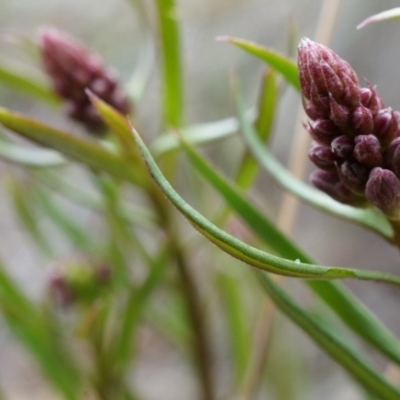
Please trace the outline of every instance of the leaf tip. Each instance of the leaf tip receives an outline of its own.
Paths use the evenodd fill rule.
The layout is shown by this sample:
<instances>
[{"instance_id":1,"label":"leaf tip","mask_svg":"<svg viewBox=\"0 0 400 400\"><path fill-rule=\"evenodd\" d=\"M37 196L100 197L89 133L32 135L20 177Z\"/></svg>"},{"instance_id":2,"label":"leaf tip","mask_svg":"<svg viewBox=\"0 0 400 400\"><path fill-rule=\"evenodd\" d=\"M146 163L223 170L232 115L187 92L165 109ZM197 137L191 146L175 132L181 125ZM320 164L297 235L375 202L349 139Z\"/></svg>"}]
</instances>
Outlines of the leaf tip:
<instances>
[{"instance_id":1,"label":"leaf tip","mask_svg":"<svg viewBox=\"0 0 400 400\"><path fill-rule=\"evenodd\" d=\"M216 41L221 42L229 42L233 41L233 38L229 36L225 35L220 35L222 36L217 36L215 39Z\"/></svg>"}]
</instances>

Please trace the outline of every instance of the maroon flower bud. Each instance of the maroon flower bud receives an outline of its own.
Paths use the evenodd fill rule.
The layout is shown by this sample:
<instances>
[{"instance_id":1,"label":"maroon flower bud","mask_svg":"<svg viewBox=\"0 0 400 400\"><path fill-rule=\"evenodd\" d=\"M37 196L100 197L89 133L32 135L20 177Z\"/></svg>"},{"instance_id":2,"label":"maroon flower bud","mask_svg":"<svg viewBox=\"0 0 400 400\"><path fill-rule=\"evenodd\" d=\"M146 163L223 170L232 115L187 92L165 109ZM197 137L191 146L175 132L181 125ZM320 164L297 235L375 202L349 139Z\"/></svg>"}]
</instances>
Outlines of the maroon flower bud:
<instances>
[{"instance_id":1,"label":"maroon flower bud","mask_svg":"<svg viewBox=\"0 0 400 400\"><path fill-rule=\"evenodd\" d=\"M400 219L400 182L392 171L377 167L372 170L366 185L365 193L366 199L386 214L391 219Z\"/></svg>"},{"instance_id":2,"label":"maroon flower bud","mask_svg":"<svg viewBox=\"0 0 400 400\"><path fill-rule=\"evenodd\" d=\"M344 105L338 104L332 96L330 98L330 117L336 126L341 129L346 130L349 126L350 115L350 111L348 107Z\"/></svg>"},{"instance_id":3,"label":"maroon flower bud","mask_svg":"<svg viewBox=\"0 0 400 400\"><path fill-rule=\"evenodd\" d=\"M353 153L353 157L360 163L370 167L375 167L382 166L383 159L382 154L381 146L379 140L373 135L360 135L355 138L355 145Z\"/></svg>"},{"instance_id":4,"label":"maroon flower bud","mask_svg":"<svg viewBox=\"0 0 400 400\"><path fill-rule=\"evenodd\" d=\"M315 83L313 81L311 85L310 96L310 100L319 116L327 116L329 115L330 105L329 98L319 93L318 89Z\"/></svg>"},{"instance_id":5,"label":"maroon flower bud","mask_svg":"<svg viewBox=\"0 0 400 400\"><path fill-rule=\"evenodd\" d=\"M67 307L71 305L75 299L75 295L69 283L61 271L54 271L52 275L49 280L49 290L51 298L58 304L62 307Z\"/></svg>"},{"instance_id":6,"label":"maroon flower bud","mask_svg":"<svg viewBox=\"0 0 400 400\"><path fill-rule=\"evenodd\" d=\"M68 102L68 115L75 120L84 124L90 132L100 132L105 129L105 125L93 107L85 92L87 88L122 113L127 114L130 110L129 102L119 87L114 72L104 66L99 56L91 52L80 42L65 33L53 28L45 28L40 34L40 45L45 69L52 80L54 90Z\"/></svg>"},{"instance_id":7,"label":"maroon flower bud","mask_svg":"<svg viewBox=\"0 0 400 400\"><path fill-rule=\"evenodd\" d=\"M397 115L393 112L391 108L384 108L379 111L376 115L374 119L374 132L376 136L381 142L383 145L387 145L397 135L398 129L398 122Z\"/></svg>"},{"instance_id":8,"label":"maroon flower bud","mask_svg":"<svg viewBox=\"0 0 400 400\"><path fill-rule=\"evenodd\" d=\"M345 159L346 159L352 156L354 147L354 141L351 137L344 135L343 135L334 139L331 144L331 149L334 154L338 157Z\"/></svg>"},{"instance_id":9,"label":"maroon flower bud","mask_svg":"<svg viewBox=\"0 0 400 400\"><path fill-rule=\"evenodd\" d=\"M316 97L316 93L323 97L332 96L336 101L341 103L344 98L350 101L346 106L353 106L359 98L358 89L358 80L353 68L330 49L307 38L303 38L299 45L298 52L299 54L298 61L300 80L303 95L312 102L314 103L313 97Z\"/></svg>"},{"instance_id":10,"label":"maroon flower bud","mask_svg":"<svg viewBox=\"0 0 400 400\"><path fill-rule=\"evenodd\" d=\"M329 146L317 144L315 143L311 148L308 154L309 158L315 165L321 169L328 171L336 171L335 161L336 159Z\"/></svg>"},{"instance_id":11,"label":"maroon flower bud","mask_svg":"<svg viewBox=\"0 0 400 400\"><path fill-rule=\"evenodd\" d=\"M309 124L308 131L313 138L313 139L322 144L330 145L332 141L337 135L340 132L330 119L327 119L320 118L313 122Z\"/></svg>"},{"instance_id":12,"label":"maroon flower bud","mask_svg":"<svg viewBox=\"0 0 400 400\"><path fill-rule=\"evenodd\" d=\"M344 186L341 182L336 172L331 172L319 170L313 172L310 176L310 181L315 187L324 192L333 198L343 203L351 203L356 199L355 195Z\"/></svg>"},{"instance_id":13,"label":"maroon flower bud","mask_svg":"<svg viewBox=\"0 0 400 400\"><path fill-rule=\"evenodd\" d=\"M369 109L363 106L359 106L353 111L351 121L352 128L359 134L363 135L367 135L372 133L374 124L372 113Z\"/></svg>"},{"instance_id":14,"label":"maroon flower bud","mask_svg":"<svg viewBox=\"0 0 400 400\"><path fill-rule=\"evenodd\" d=\"M363 195L366 183L368 179L370 169L367 167L357 162L346 161L338 167L338 174L341 181L348 189L354 193L359 195Z\"/></svg>"},{"instance_id":15,"label":"maroon flower bud","mask_svg":"<svg viewBox=\"0 0 400 400\"><path fill-rule=\"evenodd\" d=\"M397 137L391 142L386 151L385 156L386 167L392 171L399 179L400 177L400 137Z\"/></svg>"},{"instance_id":16,"label":"maroon flower bud","mask_svg":"<svg viewBox=\"0 0 400 400\"><path fill-rule=\"evenodd\" d=\"M360 97L362 105L370 109L374 116L381 108L385 107L382 100L378 94L373 86L368 82L367 81L368 87L369 88L361 88L360 91Z\"/></svg>"}]
</instances>

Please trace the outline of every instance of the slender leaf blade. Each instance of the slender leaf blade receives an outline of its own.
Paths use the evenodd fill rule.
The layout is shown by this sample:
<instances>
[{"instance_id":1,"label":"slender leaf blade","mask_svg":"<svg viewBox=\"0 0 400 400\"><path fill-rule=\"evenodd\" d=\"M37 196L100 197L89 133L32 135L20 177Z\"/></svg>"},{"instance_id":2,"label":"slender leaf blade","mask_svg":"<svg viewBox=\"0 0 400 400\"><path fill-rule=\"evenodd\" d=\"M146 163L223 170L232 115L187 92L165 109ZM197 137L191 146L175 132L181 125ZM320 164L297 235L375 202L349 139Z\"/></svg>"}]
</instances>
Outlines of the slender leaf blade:
<instances>
[{"instance_id":1,"label":"slender leaf blade","mask_svg":"<svg viewBox=\"0 0 400 400\"><path fill-rule=\"evenodd\" d=\"M288 58L271 49L264 47L253 42L233 37L224 36L222 37L218 37L217 40L231 43L258 58L268 63L271 67L280 72L283 76L296 90L300 91L300 85L297 66L295 62Z\"/></svg>"},{"instance_id":2,"label":"slender leaf blade","mask_svg":"<svg viewBox=\"0 0 400 400\"><path fill-rule=\"evenodd\" d=\"M291 298L266 274L259 271L255 271L256 275L262 286L279 309L309 336L327 353L351 374L362 386L382 400L394 400L400 397L400 390L390 383L366 361L362 359L356 351L338 337L333 335L330 330L296 304L296 301Z\"/></svg>"}]
</instances>

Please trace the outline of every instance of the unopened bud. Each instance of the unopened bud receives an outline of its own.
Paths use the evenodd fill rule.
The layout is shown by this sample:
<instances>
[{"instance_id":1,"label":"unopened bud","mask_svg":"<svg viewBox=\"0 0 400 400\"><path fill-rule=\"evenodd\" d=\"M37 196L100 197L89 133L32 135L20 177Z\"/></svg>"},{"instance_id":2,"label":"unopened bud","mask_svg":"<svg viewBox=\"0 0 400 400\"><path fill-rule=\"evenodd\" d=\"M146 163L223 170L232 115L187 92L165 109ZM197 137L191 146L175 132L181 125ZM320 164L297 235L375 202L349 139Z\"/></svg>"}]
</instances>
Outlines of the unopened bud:
<instances>
[{"instance_id":1,"label":"unopened bud","mask_svg":"<svg viewBox=\"0 0 400 400\"><path fill-rule=\"evenodd\" d=\"M315 165L321 169L328 171L335 171L336 168L335 163L336 157L332 152L330 146L322 145L318 144L314 144L311 148L308 154L309 158Z\"/></svg>"},{"instance_id":2,"label":"unopened bud","mask_svg":"<svg viewBox=\"0 0 400 400\"><path fill-rule=\"evenodd\" d=\"M345 186L351 191L359 195L363 194L365 189L365 185L368 179L369 173L369 168L357 162L346 161L338 167L338 174L340 179Z\"/></svg>"},{"instance_id":3,"label":"unopened bud","mask_svg":"<svg viewBox=\"0 0 400 400\"><path fill-rule=\"evenodd\" d=\"M358 80L353 68L330 49L307 38L303 38L299 44L298 53L298 61L300 80L303 95L313 103L317 93L322 97L332 96L337 102L350 101L344 105L352 107L357 104L359 98L358 87Z\"/></svg>"},{"instance_id":4,"label":"unopened bud","mask_svg":"<svg viewBox=\"0 0 400 400\"><path fill-rule=\"evenodd\" d=\"M389 169L400 179L400 137L398 137L392 141L388 147L386 151L385 157L386 167Z\"/></svg>"},{"instance_id":5,"label":"unopened bud","mask_svg":"<svg viewBox=\"0 0 400 400\"><path fill-rule=\"evenodd\" d=\"M348 107L344 105L337 103L335 99L331 96L330 99L330 117L334 123L337 127L343 130L346 130L349 126L350 115L350 111Z\"/></svg>"},{"instance_id":6,"label":"unopened bud","mask_svg":"<svg viewBox=\"0 0 400 400\"><path fill-rule=\"evenodd\" d=\"M366 185L365 195L368 201L374 205L387 215L391 219L400 219L400 182L392 171L377 167L372 170Z\"/></svg>"},{"instance_id":7,"label":"unopened bud","mask_svg":"<svg viewBox=\"0 0 400 400\"><path fill-rule=\"evenodd\" d=\"M310 176L310 181L315 187L324 192L333 198L343 203L351 204L356 198L354 194L343 185L338 176L336 172L331 172L319 170L315 170Z\"/></svg>"},{"instance_id":8,"label":"unopened bud","mask_svg":"<svg viewBox=\"0 0 400 400\"><path fill-rule=\"evenodd\" d=\"M374 124L372 113L369 109L363 106L359 106L353 111L351 121L351 125L355 132L361 135L367 135L372 133Z\"/></svg>"},{"instance_id":9,"label":"unopened bud","mask_svg":"<svg viewBox=\"0 0 400 400\"><path fill-rule=\"evenodd\" d=\"M308 131L313 139L322 144L329 145L336 136L340 132L330 119L319 118L315 121L309 124Z\"/></svg>"},{"instance_id":10,"label":"unopened bud","mask_svg":"<svg viewBox=\"0 0 400 400\"><path fill-rule=\"evenodd\" d=\"M373 86L368 82L367 81L368 87L369 88L361 88L359 92L360 92L360 97L362 105L363 105L371 110L372 114L375 115L380 109L384 107L383 101L382 100Z\"/></svg>"},{"instance_id":11,"label":"unopened bud","mask_svg":"<svg viewBox=\"0 0 400 400\"><path fill-rule=\"evenodd\" d=\"M334 139L331 144L331 149L334 154L338 157L345 159L346 159L352 156L354 147L354 141L351 137L344 135L343 135Z\"/></svg>"},{"instance_id":12,"label":"unopened bud","mask_svg":"<svg viewBox=\"0 0 400 400\"><path fill-rule=\"evenodd\" d=\"M381 142L383 145L387 145L397 135L398 129L398 122L396 114L392 110L391 108L385 108L380 110L377 114L374 119L374 132L376 136Z\"/></svg>"},{"instance_id":13,"label":"unopened bud","mask_svg":"<svg viewBox=\"0 0 400 400\"><path fill-rule=\"evenodd\" d=\"M380 143L376 136L372 135L360 135L355 138L355 145L353 153L354 158L359 162L364 165L371 167L375 167L382 166L383 159L382 155L382 151Z\"/></svg>"}]
</instances>

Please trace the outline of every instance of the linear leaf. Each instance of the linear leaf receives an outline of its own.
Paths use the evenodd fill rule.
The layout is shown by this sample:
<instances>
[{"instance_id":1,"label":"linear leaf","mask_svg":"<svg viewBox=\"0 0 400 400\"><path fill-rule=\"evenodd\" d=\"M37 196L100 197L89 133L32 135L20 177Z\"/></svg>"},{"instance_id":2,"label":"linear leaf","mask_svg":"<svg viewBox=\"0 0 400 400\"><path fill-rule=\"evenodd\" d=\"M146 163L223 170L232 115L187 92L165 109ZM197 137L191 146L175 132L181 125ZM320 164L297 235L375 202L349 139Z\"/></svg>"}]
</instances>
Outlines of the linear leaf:
<instances>
[{"instance_id":1,"label":"linear leaf","mask_svg":"<svg viewBox=\"0 0 400 400\"><path fill-rule=\"evenodd\" d=\"M0 108L0 123L9 129L37 143L56 150L68 157L72 158L89 166L96 169L107 172L114 176L131 182L137 184L143 185L143 174L141 174L125 159L100 146L93 142L79 138L68 133L49 126L42 123L19 114L10 112L4 108Z\"/></svg>"},{"instance_id":2,"label":"linear leaf","mask_svg":"<svg viewBox=\"0 0 400 400\"><path fill-rule=\"evenodd\" d=\"M217 40L231 43L268 63L273 68L282 74L285 79L297 90L300 91L300 85L297 66L296 63L289 58L282 55L275 51L257 44L253 42L233 37L225 36L217 37Z\"/></svg>"},{"instance_id":3,"label":"linear leaf","mask_svg":"<svg viewBox=\"0 0 400 400\"><path fill-rule=\"evenodd\" d=\"M175 0L155 0L159 21L159 36L161 43L162 61L163 105L165 122L167 126L177 127L181 126L183 118L183 108L184 104L183 93L183 84L180 37L179 16L178 7Z\"/></svg>"},{"instance_id":4,"label":"linear leaf","mask_svg":"<svg viewBox=\"0 0 400 400\"><path fill-rule=\"evenodd\" d=\"M367 18L360 23L357 27L357 29L360 29L372 23L394 19L400 19L400 7L396 7L373 15Z\"/></svg>"},{"instance_id":5,"label":"linear leaf","mask_svg":"<svg viewBox=\"0 0 400 400\"><path fill-rule=\"evenodd\" d=\"M356 352L338 337L333 335L329 330L308 313L297 305L295 301L291 298L266 274L259 271L255 271L256 275L264 289L280 310L315 341L319 346L343 367L360 383L369 391L375 394L379 399L386 400L394 400L400 398L400 390L383 378L368 362L363 360Z\"/></svg>"},{"instance_id":6,"label":"linear leaf","mask_svg":"<svg viewBox=\"0 0 400 400\"><path fill-rule=\"evenodd\" d=\"M54 92L54 91L38 82L31 77L25 76L21 73L16 71L15 68L8 67L4 65L0 65L0 83L8 86L13 89L29 95L33 97L41 100L46 102L50 104L60 104L60 99Z\"/></svg>"}]
</instances>

